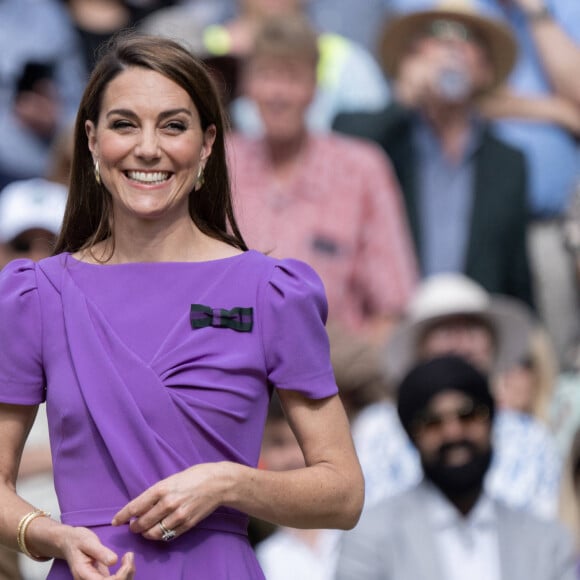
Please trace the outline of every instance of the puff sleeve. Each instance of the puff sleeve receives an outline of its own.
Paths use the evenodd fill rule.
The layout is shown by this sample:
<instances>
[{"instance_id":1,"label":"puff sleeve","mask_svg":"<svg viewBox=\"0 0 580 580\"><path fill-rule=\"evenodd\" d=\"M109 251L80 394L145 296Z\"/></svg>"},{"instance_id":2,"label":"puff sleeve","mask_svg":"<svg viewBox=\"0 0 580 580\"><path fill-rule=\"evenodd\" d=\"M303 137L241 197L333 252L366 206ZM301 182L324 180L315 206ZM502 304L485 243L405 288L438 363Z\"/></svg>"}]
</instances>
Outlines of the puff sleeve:
<instances>
[{"instance_id":1,"label":"puff sleeve","mask_svg":"<svg viewBox=\"0 0 580 580\"><path fill-rule=\"evenodd\" d=\"M41 323L40 306L36 280L35 262L28 260L20 259L9 263L0 274L0 402L13 404L34 405L43 401L45 397L41 350Z\"/></svg>"},{"instance_id":2,"label":"puff sleeve","mask_svg":"<svg viewBox=\"0 0 580 580\"><path fill-rule=\"evenodd\" d=\"M322 281L312 268L303 262L291 259L277 261L264 292L262 310L264 314L261 328L269 381L277 388L297 391L310 398L317 399L335 395L338 391L330 359L330 348L325 326L327 315L327 302Z\"/></svg>"}]
</instances>

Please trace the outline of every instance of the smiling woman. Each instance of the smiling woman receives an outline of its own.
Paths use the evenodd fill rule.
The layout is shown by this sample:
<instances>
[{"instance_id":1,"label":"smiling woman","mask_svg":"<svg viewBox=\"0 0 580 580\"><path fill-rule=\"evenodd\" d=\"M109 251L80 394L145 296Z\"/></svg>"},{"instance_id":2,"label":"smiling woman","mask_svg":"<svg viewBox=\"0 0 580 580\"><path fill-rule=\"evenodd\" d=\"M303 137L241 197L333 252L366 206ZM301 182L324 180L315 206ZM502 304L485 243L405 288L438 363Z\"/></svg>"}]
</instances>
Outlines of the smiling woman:
<instances>
[{"instance_id":1,"label":"smiling woman","mask_svg":"<svg viewBox=\"0 0 580 580\"><path fill-rule=\"evenodd\" d=\"M125 221L146 219L153 224L153 218L171 220L187 215L189 196L202 175L216 137L216 128L213 123L203 130L197 110L187 92L178 85L158 72L132 67L121 73L110 83L103 96L101 115L97 124L90 120L86 121L88 143L103 186L111 193L113 209L113 222L117 231L126 231ZM155 234L149 228L144 232L150 240ZM155 223L154 232L167 225Z\"/></svg>"},{"instance_id":2,"label":"smiling woman","mask_svg":"<svg viewBox=\"0 0 580 580\"><path fill-rule=\"evenodd\" d=\"M146 51L134 41L125 43L121 52L110 51L103 56L89 82L80 106L75 135L75 148L78 161L71 174L71 201L65 217L57 251L88 252L88 260L116 262L124 259L114 253L125 226L115 227L116 219L144 222L148 215L160 217L161 221L149 222L145 237L146 247L156 246L159 232L175 219L195 222L196 230L241 250L248 249L238 230L231 206L229 176L224 153L224 115L219 101L215 101L216 89L203 64L195 59L182 47L152 37ZM175 246L183 249L190 246L185 239L174 239ZM187 237L196 233L190 228L185 228Z\"/></svg>"},{"instance_id":3,"label":"smiling woman","mask_svg":"<svg viewBox=\"0 0 580 580\"><path fill-rule=\"evenodd\" d=\"M224 142L224 121L219 96L205 67L178 43L157 37L128 35L115 38L90 77L77 118L70 190L56 254L39 262L15 259L0 274L0 436L4 450L0 457L0 505L6 506L0 519L0 542L35 559L55 558L49 580L110 578L152 580L189 577L194 569L206 578L264 579L247 537L248 515L292 528L354 527L363 502L363 481L331 366L325 323L327 303L320 277L302 261L272 258L247 249L233 214ZM46 400L61 523L21 499L14 491L21 451L39 403ZM299 469L272 471L257 468L263 430L272 390L276 389L305 461Z\"/></svg>"}]
</instances>

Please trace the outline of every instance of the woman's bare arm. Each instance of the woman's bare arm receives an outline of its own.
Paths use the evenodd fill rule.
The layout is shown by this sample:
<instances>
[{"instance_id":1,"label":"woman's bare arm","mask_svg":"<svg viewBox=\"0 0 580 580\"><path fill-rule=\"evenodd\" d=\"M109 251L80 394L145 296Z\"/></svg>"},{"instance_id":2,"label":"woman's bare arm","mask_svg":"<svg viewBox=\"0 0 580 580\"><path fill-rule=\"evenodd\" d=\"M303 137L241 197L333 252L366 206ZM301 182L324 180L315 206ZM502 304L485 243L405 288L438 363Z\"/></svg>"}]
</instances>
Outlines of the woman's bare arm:
<instances>
[{"instance_id":1,"label":"woman's bare arm","mask_svg":"<svg viewBox=\"0 0 580 580\"><path fill-rule=\"evenodd\" d=\"M303 451L306 467L288 471L272 471L256 469L231 462L208 463L195 466L158 483L125 506L114 518L113 523L119 525L130 522L132 531L152 540L161 540L162 532L159 522L179 535L184 533L220 506L228 506L275 524L301 528L334 528L349 529L356 525L361 512L364 498L364 482L351 437L348 420L338 396L313 401L293 391L279 391L279 396L291 426Z\"/></svg>"}]
</instances>

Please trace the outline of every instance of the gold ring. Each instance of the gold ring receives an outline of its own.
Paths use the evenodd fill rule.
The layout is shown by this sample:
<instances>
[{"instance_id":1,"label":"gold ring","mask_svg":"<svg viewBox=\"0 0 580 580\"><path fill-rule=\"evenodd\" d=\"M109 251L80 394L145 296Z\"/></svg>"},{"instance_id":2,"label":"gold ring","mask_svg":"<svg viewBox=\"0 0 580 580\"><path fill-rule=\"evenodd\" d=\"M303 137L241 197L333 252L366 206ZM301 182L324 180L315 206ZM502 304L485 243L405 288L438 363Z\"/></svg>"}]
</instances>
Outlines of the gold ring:
<instances>
[{"instance_id":1,"label":"gold ring","mask_svg":"<svg viewBox=\"0 0 580 580\"><path fill-rule=\"evenodd\" d=\"M162 519L158 524L162 531L162 539L165 541L170 541L175 538L176 534L175 530L166 528L165 524L164 526Z\"/></svg>"}]
</instances>

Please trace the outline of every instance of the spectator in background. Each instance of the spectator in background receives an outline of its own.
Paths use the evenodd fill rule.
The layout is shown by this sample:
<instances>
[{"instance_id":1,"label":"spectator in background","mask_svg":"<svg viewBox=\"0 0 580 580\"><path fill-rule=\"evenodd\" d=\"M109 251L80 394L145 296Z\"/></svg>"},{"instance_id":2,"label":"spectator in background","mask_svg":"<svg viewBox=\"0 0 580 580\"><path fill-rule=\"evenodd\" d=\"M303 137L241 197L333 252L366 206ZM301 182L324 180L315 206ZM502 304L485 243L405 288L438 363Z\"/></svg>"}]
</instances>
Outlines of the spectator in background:
<instances>
[{"instance_id":1,"label":"spectator in background","mask_svg":"<svg viewBox=\"0 0 580 580\"><path fill-rule=\"evenodd\" d=\"M218 5L208 5L203 3L193 2L159 9L139 21L137 27L140 32L171 38L183 44L192 52L205 62L213 76L220 91L224 107L229 112L232 102L239 94L239 80L241 65L241 59L232 54L213 54L207 51L204 42L204 29L211 24L215 24L214 20L221 12Z\"/></svg>"},{"instance_id":2,"label":"spectator in background","mask_svg":"<svg viewBox=\"0 0 580 580\"><path fill-rule=\"evenodd\" d=\"M512 410L532 416L549 426L550 421L550 411L558 378L558 364L552 342L543 325L537 320L537 325L531 333L527 353L514 367L503 373L495 382L493 386L493 392L499 408Z\"/></svg>"},{"instance_id":3,"label":"spectator in background","mask_svg":"<svg viewBox=\"0 0 580 580\"><path fill-rule=\"evenodd\" d=\"M573 0L455 0L455 5L470 4L489 13L509 27L516 40L518 51L516 64L504 87L488 95L479 105L480 110L492 120L498 135L520 149L525 155L529 175L528 207L531 218L529 229L529 247L537 307L554 343L558 357L562 362L567 344L575 332L575 321L578 317L578 291L571 261L563 247L560 223L568 204L580 171L578 144L580 128L580 76L574 72L580 70L580 2ZM388 0L394 11L404 13L432 8L440 0Z\"/></svg>"},{"instance_id":4,"label":"spectator in background","mask_svg":"<svg viewBox=\"0 0 580 580\"><path fill-rule=\"evenodd\" d=\"M530 254L535 283L538 310L550 333L560 361L564 358L567 347L575 332L578 315L578 289L571 260L564 247L560 225L580 173L578 138L580 134L580 77L576 71L580 70L580 3L576 0L478 0L490 8L511 27L517 40L519 58L506 88L492 96L484 106L484 112L492 118L500 135L525 153L529 170Z\"/></svg>"},{"instance_id":5,"label":"spectator in background","mask_svg":"<svg viewBox=\"0 0 580 580\"><path fill-rule=\"evenodd\" d=\"M476 110L476 102L480 95L499 86L509 74L516 57L515 40L506 26L466 7L453 5L404 15L389 21L382 41L382 56L385 69L393 80L395 100L382 112L340 114L333 125L337 130L376 140L392 158L403 192L423 277L447 271L463 272L484 286L488 291L515 296L529 304L533 302L526 243L527 226L526 169L523 154L497 139Z\"/></svg>"},{"instance_id":6,"label":"spectator in background","mask_svg":"<svg viewBox=\"0 0 580 580\"><path fill-rule=\"evenodd\" d=\"M341 324L348 331L383 335L404 310L416 282L416 265L397 182L386 157L376 145L334 134L315 134L307 126L306 113L315 93L318 50L316 35L304 16L270 18L258 33L244 73L248 93L257 104L265 130L264 137L250 137L234 132L229 142L237 221L249 247L277 256L303 259L318 271L326 287L329 303L329 322Z\"/></svg>"},{"instance_id":7,"label":"spectator in background","mask_svg":"<svg viewBox=\"0 0 580 580\"><path fill-rule=\"evenodd\" d=\"M534 324L534 320L525 304L507 296L490 295L478 284L461 274L446 273L429 277L419 285L402 320L394 329L386 344L384 359L391 382L396 383L415 362L444 354L456 354L464 357L490 377L490 383L494 384L503 373L513 368L525 358ZM501 407L494 423L495 457L486 481L486 488L490 495L514 507L526 509L546 518L556 517L561 461L554 440L545 424L529 414ZM353 436L366 481L366 507L373 505L380 499L407 488L422 476L416 454L401 429L391 405L384 403L370 406L359 414Z\"/></svg>"},{"instance_id":8,"label":"spectator in background","mask_svg":"<svg viewBox=\"0 0 580 580\"><path fill-rule=\"evenodd\" d=\"M50 256L53 250L56 237L60 228L66 201L66 186L39 178L34 178L29 180L18 180L7 185L0 193L0 266L2 267L12 260L23 256L37 260Z\"/></svg>"},{"instance_id":9,"label":"spectator in background","mask_svg":"<svg viewBox=\"0 0 580 580\"><path fill-rule=\"evenodd\" d=\"M322 31L339 34L361 45L374 56L378 58L378 43L383 23L389 14L390 0L366 0L362 2L355 0L312 0L305 2L305 8L315 26Z\"/></svg>"},{"instance_id":10,"label":"spectator in background","mask_svg":"<svg viewBox=\"0 0 580 580\"><path fill-rule=\"evenodd\" d=\"M450 355L431 359L414 365L399 385L397 408L401 423L419 454L425 479L404 493L383 501L364 513L356 529L342 534L336 576L336 580L417 580L427 578L431 580L480 579L491 580L576 580L571 538L558 523L544 521L495 500L485 491L484 480L491 463L494 447L492 434L495 406L486 376L461 357Z\"/></svg>"},{"instance_id":11,"label":"spectator in background","mask_svg":"<svg viewBox=\"0 0 580 580\"><path fill-rule=\"evenodd\" d=\"M91 71L96 62L100 46L110 39L112 35L120 31L134 26L142 19L162 8L176 4L179 0L61 0L66 6L77 33L81 51L87 70Z\"/></svg>"},{"instance_id":12,"label":"spectator in background","mask_svg":"<svg viewBox=\"0 0 580 580\"><path fill-rule=\"evenodd\" d=\"M317 37L318 46L321 57L317 70L317 89L307 112L308 128L318 131L328 131L337 112L343 110L375 110L384 106L389 100L389 88L380 67L373 56L362 47L342 36L322 31ZM206 52L213 55L231 54L244 59L251 51L256 32L264 20L274 16L284 18L299 14L305 15L304 0L281 0L274 2L267 0L237 0L237 16L222 24L207 27L203 35ZM231 111L234 125L240 131L257 135L264 130L256 104L242 89L240 98L232 103Z\"/></svg>"},{"instance_id":13,"label":"spectator in background","mask_svg":"<svg viewBox=\"0 0 580 580\"><path fill-rule=\"evenodd\" d=\"M62 0L68 11L78 37L79 46L87 70L91 71L97 59L98 48L115 33L122 29L127 28L133 24L133 15L129 5L125 0Z\"/></svg>"},{"instance_id":14,"label":"spectator in background","mask_svg":"<svg viewBox=\"0 0 580 580\"><path fill-rule=\"evenodd\" d=\"M361 46L375 57L377 53L377 44L384 18L391 8L392 0L365 0L361 2L357 0L301 0L305 12L317 30L326 33L334 33L346 38ZM198 19L208 24L222 24L236 17L239 0L181 0L178 5L187 7L188 11Z\"/></svg>"},{"instance_id":15,"label":"spectator in background","mask_svg":"<svg viewBox=\"0 0 580 580\"><path fill-rule=\"evenodd\" d=\"M79 52L75 32L65 9L58 0L2 0L0 4L0 116L0 188L13 180L42 176L46 175L52 140L56 134L74 118L86 78L86 70Z\"/></svg>"}]
</instances>

